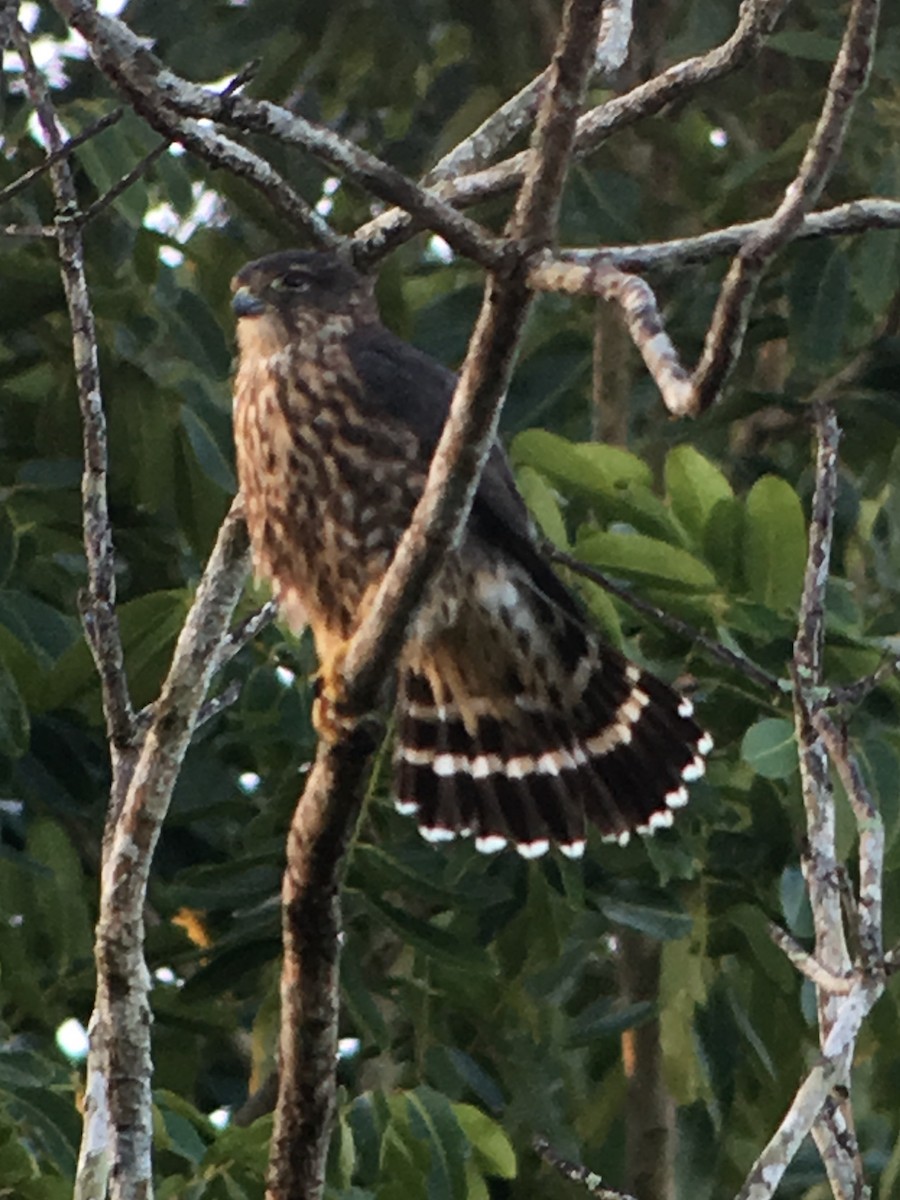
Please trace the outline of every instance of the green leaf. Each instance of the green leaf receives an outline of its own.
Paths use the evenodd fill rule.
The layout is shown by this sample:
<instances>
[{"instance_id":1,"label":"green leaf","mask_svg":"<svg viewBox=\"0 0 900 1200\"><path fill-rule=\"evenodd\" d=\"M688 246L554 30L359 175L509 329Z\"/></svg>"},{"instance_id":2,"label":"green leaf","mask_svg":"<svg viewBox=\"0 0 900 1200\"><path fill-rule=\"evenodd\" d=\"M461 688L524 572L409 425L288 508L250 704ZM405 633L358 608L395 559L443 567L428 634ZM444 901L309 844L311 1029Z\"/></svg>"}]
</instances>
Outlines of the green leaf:
<instances>
[{"instance_id":1,"label":"green leaf","mask_svg":"<svg viewBox=\"0 0 900 1200\"><path fill-rule=\"evenodd\" d=\"M806 526L800 499L788 483L776 476L768 475L758 480L747 497L744 543L744 566L750 597L774 610L797 609L802 591L807 551Z\"/></svg>"},{"instance_id":2,"label":"green leaf","mask_svg":"<svg viewBox=\"0 0 900 1200\"><path fill-rule=\"evenodd\" d=\"M743 504L737 499L719 501L709 514L704 531L702 546L705 558L712 566L724 588L731 592L743 590L743 538L745 513Z\"/></svg>"},{"instance_id":3,"label":"green leaf","mask_svg":"<svg viewBox=\"0 0 900 1200\"><path fill-rule=\"evenodd\" d=\"M733 498L733 490L722 472L701 454L689 445L675 447L667 456L664 473L666 489L672 508L679 520L698 545L702 544L703 535L713 511L719 503Z\"/></svg>"},{"instance_id":4,"label":"green leaf","mask_svg":"<svg viewBox=\"0 0 900 1200\"><path fill-rule=\"evenodd\" d=\"M237 490L236 478L231 466L219 446L208 424L189 405L183 405L180 412L181 422L200 467L209 478L230 495Z\"/></svg>"},{"instance_id":5,"label":"green leaf","mask_svg":"<svg viewBox=\"0 0 900 1200\"><path fill-rule=\"evenodd\" d=\"M80 858L65 830L58 824L46 818L36 822L29 835L28 848L29 855L34 862L46 867L52 878L52 885L37 883L34 889L35 900L46 935L56 948L59 961L67 964L90 956L92 942L91 921L85 895L84 874Z\"/></svg>"},{"instance_id":6,"label":"green leaf","mask_svg":"<svg viewBox=\"0 0 900 1200\"><path fill-rule=\"evenodd\" d=\"M594 1046L603 1038L617 1037L626 1030L644 1025L656 1016L658 1009L655 1003L648 1001L640 1001L620 1007L615 1007L605 999L591 1004L572 1023L569 1034L568 1043L573 1048L581 1046Z\"/></svg>"},{"instance_id":7,"label":"green leaf","mask_svg":"<svg viewBox=\"0 0 900 1200\"><path fill-rule=\"evenodd\" d=\"M840 45L834 38L813 30L792 30L775 33L766 40L768 46L791 57L829 64L833 63Z\"/></svg>"},{"instance_id":8,"label":"green leaf","mask_svg":"<svg viewBox=\"0 0 900 1200\"><path fill-rule=\"evenodd\" d=\"M586 562L627 577L665 585L673 589L708 592L716 588L715 578L706 566L687 552L657 539L638 534L601 532L591 534L577 542L575 554Z\"/></svg>"},{"instance_id":9,"label":"green leaf","mask_svg":"<svg viewBox=\"0 0 900 1200\"><path fill-rule=\"evenodd\" d=\"M0 588L5 585L14 566L18 549L18 537L17 532L9 513L8 509L5 505L0 511Z\"/></svg>"},{"instance_id":10,"label":"green leaf","mask_svg":"<svg viewBox=\"0 0 900 1200\"><path fill-rule=\"evenodd\" d=\"M618 448L597 443L574 443L544 430L534 429L519 434L514 440L510 449L512 461L518 466L530 466L576 488L607 493L634 483L650 484L652 477L650 470L638 457Z\"/></svg>"},{"instance_id":11,"label":"green leaf","mask_svg":"<svg viewBox=\"0 0 900 1200\"><path fill-rule=\"evenodd\" d=\"M586 605L591 616L611 644L621 649L624 642L618 611L609 593L598 584L572 573L569 581L574 590L577 590Z\"/></svg>"},{"instance_id":12,"label":"green leaf","mask_svg":"<svg viewBox=\"0 0 900 1200\"><path fill-rule=\"evenodd\" d=\"M465 1138L452 1106L446 1097L426 1086L422 1086L406 1094L406 1103L408 1107L411 1133L427 1141L430 1155L430 1168L428 1174L428 1200L466 1200L466 1184L463 1164L466 1156Z\"/></svg>"},{"instance_id":13,"label":"green leaf","mask_svg":"<svg viewBox=\"0 0 900 1200\"><path fill-rule=\"evenodd\" d=\"M642 903L616 898L600 899L599 908L610 921L635 929L659 940L676 940L684 937L690 932L693 922L690 914L673 907L665 907L661 904Z\"/></svg>"},{"instance_id":14,"label":"green leaf","mask_svg":"<svg viewBox=\"0 0 900 1200\"><path fill-rule=\"evenodd\" d=\"M342 994L345 1008L356 1029L369 1043L377 1046L379 1050L386 1051L391 1045L391 1036L387 1024L374 998L371 990L363 978L359 968L358 960L345 954L341 958L340 969Z\"/></svg>"},{"instance_id":15,"label":"green leaf","mask_svg":"<svg viewBox=\"0 0 900 1200\"><path fill-rule=\"evenodd\" d=\"M798 760L794 724L783 718L766 718L751 726L745 733L741 748L741 756L762 778L775 779L786 779L791 777L798 768Z\"/></svg>"},{"instance_id":16,"label":"green leaf","mask_svg":"<svg viewBox=\"0 0 900 1200\"><path fill-rule=\"evenodd\" d=\"M191 1122L181 1115L165 1107L161 1107L160 1112L167 1137L167 1149L178 1156L196 1164L203 1160L206 1150L206 1145Z\"/></svg>"},{"instance_id":17,"label":"green leaf","mask_svg":"<svg viewBox=\"0 0 900 1200\"><path fill-rule=\"evenodd\" d=\"M506 1133L500 1124L475 1106L463 1103L456 1103L452 1107L460 1126L474 1149L476 1159L483 1173L505 1179L514 1179L517 1175L517 1163L515 1151Z\"/></svg>"},{"instance_id":18,"label":"green leaf","mask_svg":"<svg viewBox=\"0 0 900 1200\"><path fill-rule=\"evenodd\" d=\"M10 758L20 758L28 748L30 737L30 723L28 711L11 672L7 668L4 662L0 662L0 753Z\"/></svg>"},{"instance_id":19,"label":"green leaf","mask_svg":"<svg viewBox=\"0 0 900 1200\"><path fill-rule=\"evenodd\" d=\"M517 472L517 483L529 509L534 517L542 533L557 547L563 549L568 549L568 539L564 520L558 498L542 476L531 467L524 466Z\"/></svg>"},{"instance_id":20,"label":"green leaf","mask_svg":"<svg viewBox=\"0 0 900 1200\"><path fill-rule=\"evenodd\" d=\"M791 304L790 315L791 344L794 351L811 369L820 371L823 365L833 362L841 351L847 319L850 299L850 270L845 252L836 245L810 245L798 247L789 292Z\"/></svg>"},{"instance_id":21,"label":"green leaf","mask_svg":"<svg viewBox=\"0 0 900 1200\"><path fill-rule=\"evenodd\" d=\"M429 957L441 960L450 966L469 972L493 972L494 968L490 956L483 948L468 941L459 939L433 923L425 921L397 907L382 897L369 894L365 898L368 904L380 914L402 939Z\"/></svg>"}]
</instances>

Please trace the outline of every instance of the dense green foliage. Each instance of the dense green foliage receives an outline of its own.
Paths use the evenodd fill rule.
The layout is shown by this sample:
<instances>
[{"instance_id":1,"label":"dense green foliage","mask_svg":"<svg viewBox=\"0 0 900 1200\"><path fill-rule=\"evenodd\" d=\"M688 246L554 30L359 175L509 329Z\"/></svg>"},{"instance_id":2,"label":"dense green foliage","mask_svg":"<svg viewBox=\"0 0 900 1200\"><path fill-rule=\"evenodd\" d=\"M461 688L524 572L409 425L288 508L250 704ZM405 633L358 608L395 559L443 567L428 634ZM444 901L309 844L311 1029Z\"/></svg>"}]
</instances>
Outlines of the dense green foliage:
<instances>
[{"instance_id":1,"label":"dense green foliage","mask_svg":"<svg viewBox=\"0 0 900 1200\"><path fill-rule=\"evenodd\" d=\"M391 807L380 772L348 866L342 1033L360 1045L341 1060L342 1106L331 1171L335 1200L452 1200L573 1195L529 1149L535 1131L614 1181L624 1178L622 1031L659 1017L667 1086L677 1104L677 1194L691 1200L731 1194L784 1111L816 1042L812 994L765 935L770 917L804 940L811 934L799 863L803 824L789 697L764 689L590 585L579 584L606 635L665 677L689 683L718 750L674 831L623 850L592 844L584 864L429 847ZM900 625L900 427L899 232L795 245L764 281L740 368L722 405L692 425L670 423L636 355L604 315L605 345L620 364L592 418L592 344L598 312L590 302L542 298L530 325L502 426L524 491L546 535L666 610L786 679L804 565L811 466L808 402L813 392L854 363L835 395L845 436L828 625L829 683L852 681L876 667ZM78 1143L80 1069L55 1048L55 1029L70 1016L87 1022L93 997L91 935L108 772L96 679L76 613L85 570L80 531L80 434L68 324L52 242L5 240L0 298L0 1193L40 1199L69 1195ZM233 662L217 686L241 682L238 702L199 732L177 790L151 882L149 966L166 969L153 991L160 1196L235 1200L260 1195L269 1120L217 1133L204 1114L241 1103L272 1067L279 951L278 892L285 830L315 744L309 716L312 646L272 626ZM227 279L246 260L296 239L246 184L169 153L87 230L86 245L111 438L111 491L129 682L137 705L152 702L218 524L234 490L229 404L232 338ZM262 56L251 94L286 98L415 176L547 62L557 5L433 0L312 0L302 5L131 0L122 14L174 70L201 81L219 78ZM778 200L810 133L844 20L832 0L798 3L760 61L669 112L624 131L574 170L564 209L562 243L594 245L675 237L765 214ZM467 262L442 263L420 237L385 263L379 288L386 322L431 354L458 363L480 296L481 274ZM889 8L876 70L827 201L900 193L900 14ZM855 1112L867 1167L887 1198L900 1172L897 988L889 988L864 1036L856 1075ZM850 714L850 728L887 824L887 938L898 939L900 686L889 681ZM730 0L675 0L643 5L631 80L723 39L736 17ZM672 336L690 363L699 349L723 265L655 275ZM98 197L158 140L131 114L74 155L82 202ZM73 58L54 97L69 133L85 127L117 101L88 60ZM623 1004L617 962L623 928L661 943L662 981L658 1000ZM42 160L14 69L5 103L1 187ZM298 152L258 145L311 201L320 198L329 172ZM4 221L49 221L53 200L45 177L4 207ZM334 192L331 219L344 232L369 217L369 198L352 184ZM791 1168L784 1195L813 1195L822 1171L812 1150ZM840 806L841 848L852 862L854 825ZM60 37L60 20L42 4L37 31ZM168 204L172 233L148 227L147 215ZM588 440L596 425L616 432L617 446ZM205 188L221 198L195 209Z\"/></svg>"}]
</instances>

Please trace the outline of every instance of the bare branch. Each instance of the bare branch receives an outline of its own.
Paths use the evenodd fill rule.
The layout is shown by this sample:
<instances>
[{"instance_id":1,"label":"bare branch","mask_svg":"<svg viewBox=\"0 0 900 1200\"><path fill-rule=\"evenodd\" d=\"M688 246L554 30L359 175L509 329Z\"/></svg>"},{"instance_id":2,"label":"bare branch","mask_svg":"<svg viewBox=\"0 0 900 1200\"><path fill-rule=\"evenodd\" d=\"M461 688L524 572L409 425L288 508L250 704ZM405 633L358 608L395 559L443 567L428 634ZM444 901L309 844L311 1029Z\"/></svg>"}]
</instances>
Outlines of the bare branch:
<instances>
[{"instance_id":1,"label":"bare branch","mask_svg":"<svg viewBox=\"0 0 900 1200\"><path fill-rule=\"evenodd\" d=\"M267 1200L317 1199L323 1194L325 1163L334 1113L339 994L339 961L341 924L340 891L344 859L359 816L368 764L377 743L375 726L360 722L338 745L319 741L316 761L295 809L288 835L287 862L282 889L282 927L284 948L280 990L281 999L278 1090L274 1129L270 1150Z\"/></svg>"},{"instance_id":2,"label":"bare branch","mask_svg":"<svg viewBox=\"0 0 900 1200\"><path fill-rule=\"evenodd\" d=\"M106 425L100 383L96 331L85 275L83 245L77 221L77 199L60 131L44 80L36 69L26 31L16 22L12 28L12 40L23 62L26 86L46 143L55 159L49 169L57 212L55 225L62 277L73 334L73 353L84 440L84 469L82 478L83 532L88 568L88 585L81 609L85 631L100 678L104 712L110 740L114 780L120 769L119 753L130 749L134 738L134 719L124 667L124 658L115 606L115 559L107 496L108 455Z\"/></svg>"},{"instance_id":3,"label":"bare branch","mask_svg":"<svg viewBox=\"0 0 900 1200\"><path fill-rule=\"evenodd\" d=\"M625 273L606 262L596 258L590 266L549 260L535 266L530 272L529 283L535 289L597 296L617 303L620 307L630 335L660 391L664 404L674 416L686 416L693 411L694 389L690 373L682 367L678 355L665 330L652 289L640 276Z\"/></svg>"},{"instance_id":4,"label":"bare branch","mask_svg":"<svg viewBox=\"0 0 900 1200\"><path fill-rule=\"evenodd\" d=\"M429 187L443 180L453 180L456 176L473 172L486 164L512 141L517 134L527 128L536 115L542 91L549 78L548 67L491 114L478 128L438 161L422 179L422 186ZM632 31L632 0L605 0L594 64L594 75L615 72L625 63ZM363 228L356 233L357 240L367 241Z\"/></svg>"},{"instance_id":5,"label":"bare branch","mask_svg":"<svg viewBox=\"0 0 900 1200\"><path fill-rule=\"evenodd\" d=\"M112 1200L134 1200L147 1194L152 1180L152 1127L149 976L144 958L144 910L150 864L175 783L227 631L229 621L247 574L249 553L245 527L236 505L224 522L174 652L173 661L136 760L127 790L111 829L103 866L96 946L98 976L89 1069L102 1071L107 1081L109 1126L107 1153L115 1168L111 1178Z\"/></svg>"},{"instance_id":6,"label":"bare branch","mask_svg":"<svg viewBox=\"0 0 900 1200\"><path fill-rule=\"evenodd\" d=\"M818 449L808 553L793 660L795 724L809 848L803 859L803 869L812 912L815 935L814 961L833 976L844 977L851 972L843 918L841 875L836 858L836 816L826 748L817 730L822 707L820 692L824 635L825 593L829 572L838 476L838 450L840 432L833 410L825 403L814 404ZM839 1130L852 1131L853 1119L850 1095L850 1069L858 1025L873 1002L879 983L855 974L852 991L844 997L816 984L820 1045L833 1068L835 1085L840 1089L832 1105L817 1114L811 1130L836 1197L849 1197L859 1194L864 1186L862 1164L855 1138L835 1136Z\"/></svg>"},{"instance_id":7,"label":"bare branch","mask_svg":"<svg viewBox=\"0 0 900 1200\"><path fill-rule=\"evenodd\" d=\"M276 619L278 610L276 602L270 599L259 609L246 618L230 631L222 645L217 663L217 671L233 658L265 628Z\"/></svg>"},{"instance_id":8,"label":"bare branch","mask_svg":"<svg viewBox=\"0 0 900 1200\"><path fill-rule=\"evenodd\" d=\"M893 655L888 658L873 672L852 684L833 686L824 700L825 706L830 707L838 705L854 705L859 703L874 690L900 671L900 657Z\"/></svg>"},{"instance_id":9,"label":"bare branch","mask_svg":"<svg viewBox=\"0 0 900 1200\"><path fill-rule=\"evenodd\" d=\"M786 1169L795 1156L823 1107L836 1073L835 1064L827 1060L813 1068L799 1088L789 1109L769 1143L756 1160L735 1200L769 1200L774 1196Z\"/></svg>"},{"instance_id":10,"label":"bare branch","mask_svg":"<svg viewBox=\"0 0 900 1200\"><path fill-rule=\"evenodd\" d=\"M834 513L838 484L838 451L840 432L834 411L828 406L817 406L814 412L818 443L816 470L816 486L813 502L809 539L809 547L794 656L795 669L801 682L808 687L818 686L822 680L822 652L824 643L825 595L830 565Z\"/></svg>"},{"instance_id":11,"label":"bare branch","mask_svg":"<svg viewBox=\"0 0 900 1200\"><path fill-rule=\"evenodd\" d=\"M787 189L781 203L764 230L743 245L724 281L694 376L697 410L702 412L715 401L740 352L752 302L764 270L779 251L791 240L805 215L814 207L838 160L856 100L867 84L874 49L880 0L853 0L844 37L830 80L823 109L797 175Z\"/></svg>"},{"instance_id":12,"label":"bare branch","mask_svg":"<svg viewBox=\"0 0 900 1200\"><path fill-rule=\"evenodd\" d=\"M724 254L732 254L740 249L744 243L760 235L766 228L769 218L757 221L738 224L693 237L676 239L664 242L564 250L554 259L547 255L545 262L536 265L537 272L558 262L588 268L599 262L608 263L624 271L667 270L683 266L707 263ZM900 228L900 201L881 198L865 198L806 216L797 229L794 240L806 240L828 236L856 234L871 230Z\"/></svg>"},{"instance_id":13,"label":"bare branch","mask_svg":"<svg viewBox=\"0 0 900 1200\"><path fill-rule=\"evenodd\" d=\"M78 224L84 226L88 224L108 208L149 170L168 148L171 144L169 140L164 140L142 157L137 164L78 216Z\"/></svg>"},{"instance_id":14,"label":"bare branch","mask_svg":"<svg viewBox=\"0 0 900 1200\"><path fill-rule=\"evenodd\" d=\"M848 995L855 983L855 978L852 973L842 976L837 976L817 962L815 958L803 949L789 934L773 923L769 923L769 935L798 971L817 985L821 990L834 995Z\"/></svg>"},{"instance_id":15,"label":"bare branch","mask_svg":"<svg viewBox=\"0 0 900 1200\"><path fill-rule=\"evenodd\" d=\"M573 155L579 159L594 150L616 131L658 112L668 104L735 70L759 52L767 37L789 0L744 0L738 24L731 38L705 55L685 60L620 97L616 97L581 117L577 126ZM458 207L465 207L510 191L521 184L530 163L530 149L484 170L442 181L435 190L445 199ZM356 237L365 241L368 255L379 257L388 248L408 239L413 230L405 212L393 208L359 229Z\"/></svg>"},{"instance_id":16,"label":"bare branch","mask_svg":"<svg viewBox=\"0 0 900 1200\"><path fill-rule=\"evenodd\" d=\"M195 122L205 118L251 132L268 134L287 144L298 145L356 181L387 202L400 205L420 221L441 234L453 248L492 269L501 265L502 248L494 238L443 200L425 191L398 171L346 139L275 104L239 96L224 96L186 81L164 68L134 33L120 21L100 14L88 0L53 0L58 11L85 38L99 67L128 96L138 113L162 132L176 131L180 141L199 154L209 145L208 132ZM229 145L234 160L240 158L233 142ZM175 120L179 116L195 119L187 122Z\"/></svg>"}]
</instances>

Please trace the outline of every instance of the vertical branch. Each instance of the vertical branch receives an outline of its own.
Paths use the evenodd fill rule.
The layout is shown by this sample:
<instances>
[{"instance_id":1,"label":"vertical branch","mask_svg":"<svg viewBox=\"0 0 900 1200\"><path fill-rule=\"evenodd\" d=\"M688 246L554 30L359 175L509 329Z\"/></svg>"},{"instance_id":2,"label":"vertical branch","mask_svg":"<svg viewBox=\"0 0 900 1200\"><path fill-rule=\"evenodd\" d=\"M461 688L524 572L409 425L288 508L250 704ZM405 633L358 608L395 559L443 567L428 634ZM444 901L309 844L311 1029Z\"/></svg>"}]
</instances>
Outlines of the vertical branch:
<instances>
[{"instance_id":1,"label":"vertical branch","mask_svg":"<svg viewBox=\"0 0 900 1200\"><path fill-rule=\"evenodd\" d=\"M845 739L827 712L821 686L825 620L825 596L829 571L838 476L839 427L833 410L825 402L814 405L818 449L808 554L793 661L795 717L808 843L803 865L815 929L815 950L810 956L780 932L776 938L797 967L816 984L821 1059L801 1084L782 1123L753 1166L736 1200L769 1200L807 1133L812 1132L836 1200L854 1200L868 1194L856 1140L850 1096L850 1065L862 1023L883 991L885 974L882 947L882 875L884 844L881 820ZM832 763L844 784L859 830L860 896L857 933L861 950L861 962L851 967L842 915L840 867L836 860L834 799L829 772Z\"/></svg>"},{"instance_id":2,"label":"vertical branch","mask_svg":"<svg viewBox=\"0 0 900 1200\"><path fill-rule=\"evenodd\" d=\"M815 960L835 976L847 973L851 965L844 931L839 866L836 858L834 797L827 749L814 724L823 704L816 694L822 683L826 592L829 573L838 478L838 447L841 434L832 408L818 404L814 410L818 445L807 563L793 658L795 719L807 829L807 845L802 864L811 906L815 936ZM836 1064L835 1087L842 1091L832 1095L813 1126L813 1134L836 1196L852 1196L847 1190L860 1173L849 1099L852 1043L842 1062ZM816 991L820 1044L824 1045L839 1015L842 998L817 985Z\"/></svg>"},{"instance_id":3,"label":"vertical branch","mask_svg":"<svg viewBox=\"0 0 900 1200\"><path fill-rule=\"evenodd\" d=\"M63 141L45 82L36 68L26 32L17 22L12 25L12 41L22 60L27 90L38 119L51 161L49 169L56 208L55 224L61 272L73 335L73 357L83 426L84 466L82 479L83 535L88 567L88 583L81 613L85 630L100 678L105 719L110 740L114 781L122 765L121 756L130 749L134 736L134 720L124 668L124 658L115 607L115 560L107 497L107 433L100 383L95 324L84 269L84 254L74 184L63 146Z\"/></svg>"}]
</instances>

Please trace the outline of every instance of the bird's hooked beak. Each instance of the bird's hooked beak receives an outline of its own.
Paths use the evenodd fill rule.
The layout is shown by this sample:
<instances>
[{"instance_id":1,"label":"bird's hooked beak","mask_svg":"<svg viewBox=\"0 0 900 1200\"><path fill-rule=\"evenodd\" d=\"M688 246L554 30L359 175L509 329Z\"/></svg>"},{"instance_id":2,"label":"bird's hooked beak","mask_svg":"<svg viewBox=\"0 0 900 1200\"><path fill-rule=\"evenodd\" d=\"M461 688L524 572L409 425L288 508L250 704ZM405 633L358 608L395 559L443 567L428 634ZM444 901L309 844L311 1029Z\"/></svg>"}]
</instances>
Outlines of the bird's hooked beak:
<instances>
[{"instance_id":1,"label":"bird's hooked beak","mask_svg":"<svg viewBox=\"0 0 900 1200\"><path fill-rule=\"evenodd\" d=\"M234 294L232 301L232 309L237 317L260 316L265 310L265 304L246 287L239 287Z\"/></svg>"}]
</instances>

